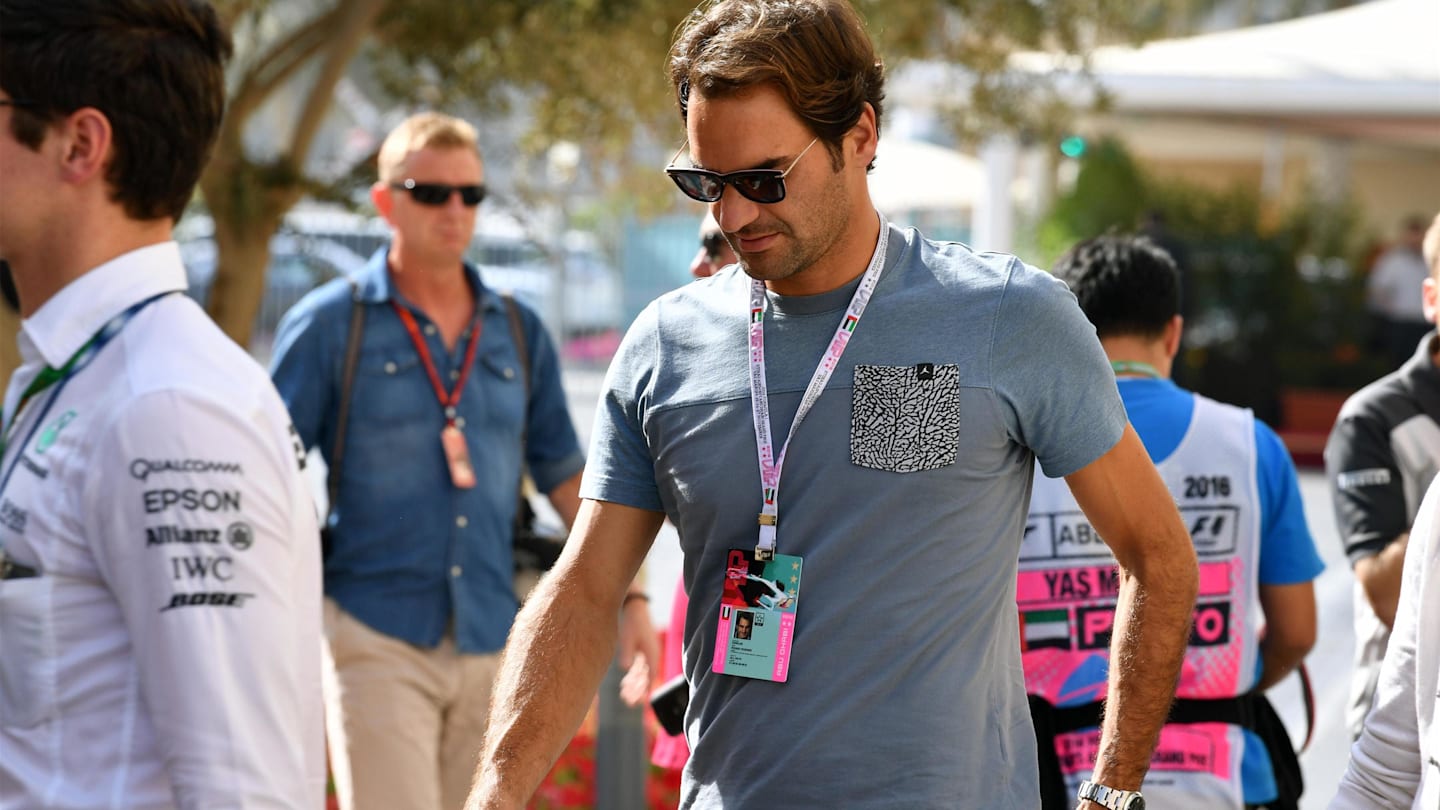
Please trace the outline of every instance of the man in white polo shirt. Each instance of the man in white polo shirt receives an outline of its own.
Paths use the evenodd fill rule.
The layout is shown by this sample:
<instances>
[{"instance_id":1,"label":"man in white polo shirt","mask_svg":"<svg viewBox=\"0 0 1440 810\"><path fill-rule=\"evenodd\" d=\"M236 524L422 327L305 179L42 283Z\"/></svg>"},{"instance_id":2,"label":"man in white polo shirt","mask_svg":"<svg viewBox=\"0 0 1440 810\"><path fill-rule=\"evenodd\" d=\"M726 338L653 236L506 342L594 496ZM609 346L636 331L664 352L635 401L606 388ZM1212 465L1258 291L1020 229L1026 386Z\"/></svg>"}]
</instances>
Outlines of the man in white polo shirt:
<instances>
[{"instance_id":1,"label":"man in white polo shirt","mask_svg":"<svg viewBox=\"0 0 1440 810\"><path fill-rule=\"evenodd\" d=\"M199 0L0 0L0 252L12 265L22 307L21 366L8 385L0 435L0 808L317 808L323 802L324 772L320 690L320 586L318 538L313 504L302 481L289 417L265 373L185 296L185 272L170 231L189 199L221 122L230 40L213 9Z\"/></svg>"}]
</instances>

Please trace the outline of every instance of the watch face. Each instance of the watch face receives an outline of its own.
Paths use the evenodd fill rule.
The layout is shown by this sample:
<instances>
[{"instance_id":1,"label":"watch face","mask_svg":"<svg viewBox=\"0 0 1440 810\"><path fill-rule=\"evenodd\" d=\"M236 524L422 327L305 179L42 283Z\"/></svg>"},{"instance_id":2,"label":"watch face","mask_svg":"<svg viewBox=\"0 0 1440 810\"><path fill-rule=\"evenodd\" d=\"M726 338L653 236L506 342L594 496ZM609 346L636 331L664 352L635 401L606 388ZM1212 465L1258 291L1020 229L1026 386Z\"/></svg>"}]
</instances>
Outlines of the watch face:
<instances>
[{"instance_id":1,"label":"watch face","mask_svg":"<svg viewBox=\"0 0 1440 810\"><path fill-rule=\"evenodd\" d=\"M1134 795L1125 804L1123 810L1145 810L1146 806L1146 803L1142 795Z\"/></svg>"}]
</instances>

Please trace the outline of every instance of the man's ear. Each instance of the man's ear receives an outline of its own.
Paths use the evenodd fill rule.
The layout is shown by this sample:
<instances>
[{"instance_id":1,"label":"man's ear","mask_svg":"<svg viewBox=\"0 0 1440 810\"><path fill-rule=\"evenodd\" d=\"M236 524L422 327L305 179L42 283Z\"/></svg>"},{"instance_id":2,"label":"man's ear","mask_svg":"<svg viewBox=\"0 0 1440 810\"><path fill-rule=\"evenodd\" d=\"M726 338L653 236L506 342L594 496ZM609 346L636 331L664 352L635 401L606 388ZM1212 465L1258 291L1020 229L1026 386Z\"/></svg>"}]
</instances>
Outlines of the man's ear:
<instances>
[{"instance_id":1,"label":"man's ear","mask_svg":"<svg viewBox=\"0 0 1440 810\"><path fill-rule=\"evenodd\" d=\"M1440 316L1440 282L1432 275L1424 280L1422 287L1422 306L1425 319L1432 324L1437 323L1437 316Z\"/></svg>"},{"instance_id":2,"label":"man's ear","mask_svg":"<svg viewBox=\"0 0 1440 810\"><path fill-rule=\"evenodd\" d=\"M863 169L874 159L878 145L878 132L874 108L869 102L865 102L860 116L856 123L846 135L846 143L853 151L855 158L855 163Z\"/></svg>"},{"instance_id":3,"label":"man's ear","mask_svg":"<svg viewBox=\"0 0 1440 810\"><path fill-rule=\"evenodd\" d=\"M93 107L83 107L69 114L54 128L55 137L59 139L57 154L60 160L59 166L62 180L77 185L89 182L98 177L102 179L113 155L113 132L110 122L104 113Z\"/></svg>"},{"instance_id":4,"label":"man's ear","mask_svg":"<svg viewBox=\"0 0 1440 810\"><path fill-rule=\"evenodd\" d=\"M370 198L377 211L387 222L391 222L391 213L393 209L393 190L384 181L376 181L370 188Z\"/></svg>"}]
</instances>

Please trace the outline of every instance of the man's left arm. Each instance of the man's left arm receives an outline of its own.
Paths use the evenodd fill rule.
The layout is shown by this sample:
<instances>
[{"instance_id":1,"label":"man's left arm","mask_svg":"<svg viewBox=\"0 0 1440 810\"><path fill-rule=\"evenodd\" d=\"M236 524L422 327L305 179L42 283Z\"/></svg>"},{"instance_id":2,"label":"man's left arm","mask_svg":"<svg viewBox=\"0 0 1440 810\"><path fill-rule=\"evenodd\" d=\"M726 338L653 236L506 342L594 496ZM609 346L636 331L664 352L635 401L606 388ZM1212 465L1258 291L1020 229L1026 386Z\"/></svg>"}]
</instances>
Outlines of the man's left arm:
<instances>
[{"instance_id":1,"label":"man's left arm","mask_svg":"<svg viewBox=\"0 0 1440 810\"><path fill-rule=\"evenodd\" d=\"M1127 425L1119 442L1097 460L1065 478L1090 523L1105 540L1118 561L1120 589L1113 623L1108 691L1099 750L1092 781L1117 789L1139 790L1173 699L1186 646L1198 584L1198 566L1192 543L1172 498L1132 427Z\"/></svg>"},{"instance_id":2,"label":"man's left arm","mask_svg":"<svg viewBox=\"0 0 1440 810\"><path fill-rule=\"evenodd\" d=\"M1317 632L1317 612L1313 582L1305 581L1291 584L1259 584L1258 594L1265 623L1265 632L1260 645L1262 668L1256 689L1265 690L1276 684L1298 667L1315 643Z\"/></svg>"},{"instance_id":3,"label":"man's left arm","mask_svg":"<svg viewBox=\"0 0 1440 810\"><path fill-rule=\"evenodd\" d=\"M568 528L573 527L580 503L579 491L583 470L569 477L546 493L547 499Z\"/></svg>"}]
</instances>

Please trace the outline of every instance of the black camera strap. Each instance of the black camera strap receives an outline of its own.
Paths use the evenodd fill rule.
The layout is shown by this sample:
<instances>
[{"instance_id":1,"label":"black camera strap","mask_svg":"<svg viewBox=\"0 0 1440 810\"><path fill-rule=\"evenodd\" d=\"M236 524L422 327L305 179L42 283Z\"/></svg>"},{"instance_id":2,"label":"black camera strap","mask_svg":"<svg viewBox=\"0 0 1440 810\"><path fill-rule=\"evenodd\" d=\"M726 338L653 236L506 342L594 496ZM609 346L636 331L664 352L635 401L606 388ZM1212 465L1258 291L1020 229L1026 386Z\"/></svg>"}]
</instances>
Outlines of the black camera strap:
<instances>
[{"instance_id":1,"label":"black camera strap","mask_svg":"<svg viewBox=\"0 0 1440 810\"><path fill-rule=\"evenodd\" d=\"M564 540L563 534L560 538L548 536L536 530L536 514L525 494L525 484L527 473L526 455L529 411L531 399L530 358L519 308L511 294L502 294L524 384L526 408L520 434L521 446L521 476L517 483L515 516L512 531L516 569L541 572L549 570L558 559Z\"/></svg>"},{"instance_id":2,"label":"black camera strap","mask_svg":"<svg viewBox=\"0 0 1440 810\"><path fill-rule=\"evenodd\" d=\"M330 519L336 508L355 373L357 367L365 316L358 283L352 278L346 278L352 289L352 308L347 337L345 357L342 374L339 405L337 412L334 443L328 460L327 475L327 511L322 527L322 559L328 557L330 549L330 534L328 530Z\"/></svg>"},{"instance_id":3,"label":"black camera strap","mask_svg":"<svg viewBox=\"0 0 1440 810\"><path fill-rule=\"evenodd\" d=\"M520 434L521 466L522 473L517 488L517 506L514 519L514 537L519 537L522 530L528 526L533 519L533 513L524 493L524 482L526 475L526 457L531 386L530 375L530 358L519 308L513 296L504 292L501 297L505 307L512 338L519 361L521 375L525 393L525 411L523 415Z\"/></svg>"}]
</instances>

